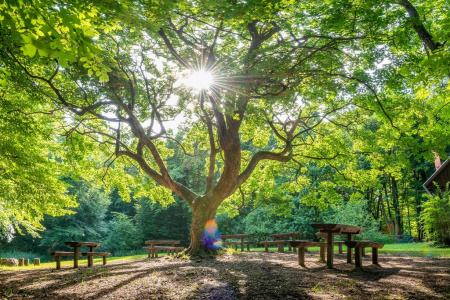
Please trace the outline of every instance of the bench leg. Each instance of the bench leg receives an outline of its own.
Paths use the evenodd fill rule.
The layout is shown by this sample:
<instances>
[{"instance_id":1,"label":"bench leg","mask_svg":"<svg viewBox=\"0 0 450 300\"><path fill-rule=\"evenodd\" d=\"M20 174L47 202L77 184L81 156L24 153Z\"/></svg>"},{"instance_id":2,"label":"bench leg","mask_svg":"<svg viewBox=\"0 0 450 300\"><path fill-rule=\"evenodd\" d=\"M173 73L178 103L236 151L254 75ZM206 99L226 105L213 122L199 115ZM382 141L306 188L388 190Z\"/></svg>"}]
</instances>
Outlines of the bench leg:
<instances>
[{"instance_id":1,"label":"bench leg","mask_svg":"<svg viewBox=\"0 0 450 300\"><path fill-rule=\"evenodd\" d=\"M265 244L265 252L268 252L268 244Z\"/></svg>"},{"instance_id":2,"label":"bench leg","mask_svg":"<svg viewBox=\"0 0 450 300\"><path fill-rule=\"evenodd\" d=\"M343 252L342 248L343 248L341 243L338 244L339 249L339 253L342 254Z\"/></svg>"},{"instance_id":3,"label":"bench leg","mask_svg":"<svg viewBox=\"0 0 450 300\"><path fill-rule=\"evenodd\" d=\"M292 251L292 249L290 243L288 243L288 251Z\"/></svg>"},{"instance_id":4,"label":"bench leg","mask_svg":"<svg viewBox=\"0 0 450 300\"><path fill-rule=\"evenodd\" d=\"M362 256L366 256L365 249L366 248L362 248Z\"/></svg>"},{"instance_id":5,"label":"bench leg","mask_svg":"<svg viewBox=\"0 0 450 300\"><path fill-rule=\"evenodd\" d=\"M305 262L304 257L305 253L305 249L304 247L300 247L299 249L298 247L298 262L300 266L305 267ZM294 249L296 249L295 247Z\"/></svg>"},{"instance_id":6,"label":"bench leg","mask_svg":"<svg viewBox=\"0 0 450 300\"><path fill-rule=\"evenodd\" d=\"M325 262L325 248L327 247L323 246L320 246L320 261Z\"/></svg>"},{"instance_id":7,"label":"bench leg","mask_svg":"<svg viewBox=\"0 0 450 300\"><path fill-rule=\"evenodd\" d=\"M377 264L378 266L378 248L372 248L372 262L373 264Z\"/></svg>"},{"instance_id":8,"label":"bench leg","mask_svg":"<svg viewBox=\"0 0 450 300\"><path fill-rule=\"evenodd\" d=\"M56 269L60 269L61 267L61 258L60 256L56 256Z\"/></svg>"},{"instance_id":9,"label":"bench leg","mask_svg":"<svg viewBox=\"0 0 450 300\"><path fill-rule=\"evenodd\" d=\"M158 258L158 250L156 249L154 250L155 254L155 258Z\"/></svg>"},{"instance_id":10,"label":"bench leg","mask_svg":"<svg viewBox=\"0 0 450 300\"><path fill-rule=\"evenodd\" d=\"M355 250L355 267L358 268L362 268L362 248L360 247L356 247Z\"/></svg>"},{"instance_id":11,"label":"bench leg","mask_svg":"<svg viewBox=\"0 0 450 300\"><path fill-rule=\"evenodd\" d=\"M249 251L249 244L247 244L247 251Z\"/></svg>"},{"instance_id":12,"label":"bench leg","mask_svg":"<svg viewBox=\"0 0 450 300\"><path fill-rule=\"evenodd\" d=\"M106 265L106 256L103 256L103 265Z\"/></svg>"},{"instance_id":13,"label":"bench leg","mask_svg":"<svg viewBox=\"0 0 450 300\"><path fill-rule=\"evenodd\" d=\"M234 248L236 252L237 250L237 246L239 245L235 244L234 243Z\"/></svg>"}]
</instances>

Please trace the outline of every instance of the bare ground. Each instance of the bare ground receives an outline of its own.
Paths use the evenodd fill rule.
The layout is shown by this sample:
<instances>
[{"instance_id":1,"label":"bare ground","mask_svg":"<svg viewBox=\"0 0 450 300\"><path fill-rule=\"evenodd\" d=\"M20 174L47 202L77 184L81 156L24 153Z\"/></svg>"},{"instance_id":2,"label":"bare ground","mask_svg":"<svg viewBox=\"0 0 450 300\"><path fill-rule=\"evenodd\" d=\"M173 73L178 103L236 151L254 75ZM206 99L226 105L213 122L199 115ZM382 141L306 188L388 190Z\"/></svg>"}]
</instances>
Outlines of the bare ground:
<instances>
[{"instance_id":1,"label":"bare ground","mask_svg":"<svg viewBox=\"0 0 450 300\"><path fill-rule=\"evenodd\" d=\"M338 254L335 259L335 269L327 269L324 263L317 260L318 254L314 252L306 254L306 268L299 267L295 253L257 252L246 252L235 255L222 255L215 258L199 260L185 260L177 258L137 259L125 261L112 261L105 266L97 265L92 268L82 267L78 269L64 268L60 270L48 269L38 269L7 271L0 272L0 298L13 299L220 299L224 300L239 299L326 299L336 298L357 299L450 299L450 259L438 259L418 258L381 254L379 260L381 266L371 265L370 255L364 258L364 270L353 270L353 265L347 264L345 254Z\"/></svg>"}]
</instances>

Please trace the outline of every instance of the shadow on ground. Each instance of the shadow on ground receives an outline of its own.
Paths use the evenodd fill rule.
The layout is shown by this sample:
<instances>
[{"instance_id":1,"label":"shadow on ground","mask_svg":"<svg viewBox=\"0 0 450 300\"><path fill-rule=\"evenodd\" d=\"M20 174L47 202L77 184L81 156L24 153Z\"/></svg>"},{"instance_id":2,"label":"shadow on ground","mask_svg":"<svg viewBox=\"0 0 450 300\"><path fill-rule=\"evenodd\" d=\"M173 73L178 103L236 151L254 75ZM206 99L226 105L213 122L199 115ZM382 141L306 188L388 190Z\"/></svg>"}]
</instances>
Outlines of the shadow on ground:
<instances>
[{"instance_id":1,"label":"shadow on ground","mask_svg":"<svg viewBox=\"0 0 450 300\"><path fill-rule=\"evenodd\" d=\"M296 253L246 252L233 255L223 255L214 259L190 260L160 258L156 259L138 259L126 261L114 261L105 266L96 266L92 268L82 267L78 269L66 268L60 270L44 269L5 271L0 272L0 297L10 299L219 299L223 300L242 299L325 299L333 298L362 299L450 299L450 259L434 259L388 256L384 255L380 256L380 266L370 264L370 257L365 257L364 270L354 270L353 264L347 264L345 255L337 255L335 259L335 269L326 269L325 263L317 261L317 253L306 253L306 269L297 265Z\"/></svg>"}]
</instances>

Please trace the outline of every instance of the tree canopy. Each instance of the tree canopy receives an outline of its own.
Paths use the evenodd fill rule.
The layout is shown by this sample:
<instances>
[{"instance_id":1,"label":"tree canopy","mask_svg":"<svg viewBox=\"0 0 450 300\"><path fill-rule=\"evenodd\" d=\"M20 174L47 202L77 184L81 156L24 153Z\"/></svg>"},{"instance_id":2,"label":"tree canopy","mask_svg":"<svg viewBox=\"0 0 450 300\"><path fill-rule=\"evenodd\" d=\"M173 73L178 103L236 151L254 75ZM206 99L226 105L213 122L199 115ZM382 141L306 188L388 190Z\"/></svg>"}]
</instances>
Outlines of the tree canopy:
<instances>
[{"instance_id":1,"label":"tree canopy","mask_svg":"<svg viewBox=\"0 0 450 300\"><path fill-rule=\"evenodd\" d=\"M448 142L450 109L448 93L449 55L448 47L449 9L447 1L359 1L341 0L319 1L99 1L93 4L82 1L16 1L1 2L0 31L2 41L0 47L2 92L10 97L18 90L27 104L20 111L24 117L38 111L44 119L36 120L46 126L57 118L61 126L53 127L81 148L94 142L105 158L100 163L111 169L100 178L117 186L122 198L145 196L166 203L174 202L174 194L185 201L192 209L191 254L202 250L201 235L205 222L215 216L218 208L244 207L249 196L261 202L277 199L281 204L288 203L289 194L299 192L311 184L306 174L310 161L316 161L319 166L331 166L335 171L334 182L324 180L318 188L319 192L304 200L319 203L331 203L338 198L338 186L355 186L365 191L385 173L399 180L404 169L409 167L409 148L415 156L431 159L433 150L443 153ZM174 151L181 151L187 156L199 157L204 165L197 178L203 182L181 182L176 179L175 168L167 168ZM212 84L196 89L188 86L185 80L195 72L210 73ZM177 135L172 129L174 121L178 124ZM276 180L281 174L290 180ZM198 76L194 81L209 80Z\"/></svg>"}]
</instances>

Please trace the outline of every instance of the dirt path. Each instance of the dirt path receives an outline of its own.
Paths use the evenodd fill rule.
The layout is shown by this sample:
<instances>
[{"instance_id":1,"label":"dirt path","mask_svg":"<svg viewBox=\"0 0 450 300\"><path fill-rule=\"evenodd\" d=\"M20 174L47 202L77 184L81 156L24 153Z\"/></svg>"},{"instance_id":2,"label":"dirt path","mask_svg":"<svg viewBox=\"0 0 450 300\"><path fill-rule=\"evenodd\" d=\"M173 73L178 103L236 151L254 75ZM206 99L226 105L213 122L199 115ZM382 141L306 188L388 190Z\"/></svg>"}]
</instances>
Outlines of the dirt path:
<instances>
[{"instance_id":1,"label":"dirt path","mask_svg":"<svg viewBox=\"0 0 450 300\"><path fill-rule=\"evenodd\" d=\"M239 255L223 255L214 259L190 260L160 258L156 259L140 259L125 261L114 261L105 266L96 266L92 268L82 267L78 269L66 268L60 270L42 269L0 272L0 298L15 299L219 299L223 300L240 299L324 299L338 298L353 299L450 299L450 259L431 259L380 255L380 266L370 265L370 257L366 257L364 263L364 271L352 271L352 265L346 263L345 254L337 255L334 270L325 269L325 264L317 261L317 253L306 253L306 269L298 266L295 253L281 253L247 252Z\"/></svg>"}]
</instances>

